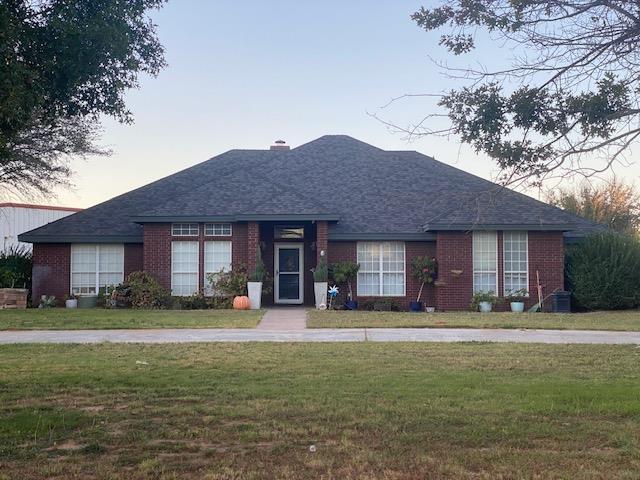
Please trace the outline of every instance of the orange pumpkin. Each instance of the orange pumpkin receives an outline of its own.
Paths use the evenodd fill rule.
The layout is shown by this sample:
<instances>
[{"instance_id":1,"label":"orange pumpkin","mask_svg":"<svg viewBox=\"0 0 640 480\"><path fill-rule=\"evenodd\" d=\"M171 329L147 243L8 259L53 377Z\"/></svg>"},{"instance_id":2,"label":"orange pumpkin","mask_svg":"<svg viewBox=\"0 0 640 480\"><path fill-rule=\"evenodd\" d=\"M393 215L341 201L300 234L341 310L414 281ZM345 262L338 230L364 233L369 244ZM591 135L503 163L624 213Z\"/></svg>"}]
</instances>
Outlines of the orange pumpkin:
<instances>
[{"instance_id":1,"label":"orange pumpkin","mask_svg":"<svg viewBox=\"0 0 640 480\"><path fill-rule=\"evenodd\" d=\"M250 307L250 302L248 296L235 296L233 302L233 309L240 310L248 310Z\"/></svg>"}]
</instances>

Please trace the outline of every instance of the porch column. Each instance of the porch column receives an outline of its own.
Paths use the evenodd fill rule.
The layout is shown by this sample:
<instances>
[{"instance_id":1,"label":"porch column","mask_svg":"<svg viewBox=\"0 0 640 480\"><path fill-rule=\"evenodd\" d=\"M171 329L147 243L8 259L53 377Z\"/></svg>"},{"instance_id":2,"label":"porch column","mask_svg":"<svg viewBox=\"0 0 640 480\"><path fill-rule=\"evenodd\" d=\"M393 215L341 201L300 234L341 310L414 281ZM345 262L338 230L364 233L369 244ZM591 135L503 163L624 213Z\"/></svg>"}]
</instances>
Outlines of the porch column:
<instances>
[{"instance_id":1,"label":"porch column","mask_svg":"<svg viewBox=\"0 0 640 480\"><path fill-rule=\"evenodd\" d=\"M250 275L254 271L256 267L257 255L257 250L259 243L259 226L258 222L248 222L247 231L247 270Z\"/></svg>"},{"instance_id":2,"label":"porch column","mask_svg":"<svg viewBox=\"0 0 640 480\"><path fill-rule=\"evenodd\" d=\"M316 236L316 265L319 261L321 252L324 251L327 258L328 258L328 225L327 221L317 221L316 224L317 235Z\"/></svg>"}]
</instances>

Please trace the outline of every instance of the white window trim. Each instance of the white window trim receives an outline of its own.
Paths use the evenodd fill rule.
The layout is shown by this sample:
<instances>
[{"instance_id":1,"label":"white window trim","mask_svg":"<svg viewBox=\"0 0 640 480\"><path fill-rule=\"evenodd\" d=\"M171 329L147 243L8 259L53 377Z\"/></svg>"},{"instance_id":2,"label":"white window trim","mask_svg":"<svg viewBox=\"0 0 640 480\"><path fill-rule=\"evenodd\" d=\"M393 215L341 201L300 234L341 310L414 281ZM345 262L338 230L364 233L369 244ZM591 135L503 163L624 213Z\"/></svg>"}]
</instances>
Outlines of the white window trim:
<instances>
[{"instance_id":1,"label":"white window trim","mask_svg":"<svg viewBox=\"0 0 640 480\"><path fill-rule=\"evenodd\" d=\"M218 273L216 272L207 272L206 259L206 244L209 242L215 243L216 242L225 242L229 243L230 261L229 271L233 270L233 242L230 240L206 240L202 245L204 255L203 260L203 266L204 292L203 292L205 296L214 296L215 292L213 291L213 287L209 285L209 282L207 277L209 273Z\"/></svg>"},{"instance_id":2,"label":"white window trim","mask_svg":"<svg viewBox=\"0 0 640 480\"><path fill-rule=\"evenodd\" d=\"M206 223L204 226L204 236L207 237L231 237L233 233L233 226L231 223L227 222L217 222L213 223ZM229 233L227 234L223 234L207 233L207 229L208 225L213 227L215 225L228 225L229 227Z\"/></svg>"},{"instance_id":3,"label":"white window trim","mask_svg":"<svg viewBox=\"0 0 640 480\"><path fill-rule=\"evenodd\" d=\"M195 237L199 236L200 230L200 226L198 223L194 222L177 222L171 224L171 235L174 237ZM190 233L175 233L174 228L177 225L196 225L198 231L194 234Z\"/></svg>"},{"instance_id":4,"label":"white window trim","mask_svg":"<svg viewBox=\"0 0 640 480\"><path fill-rule=\"evenodd\" d=\"M196 244L196 270L195 274L196 278L196 291L189 293L178 294L174 293L175 288L174 281L174 271L173 264L174 258L173 245L175 242L171 242L171 262L170 266L171 284L171 296L190 296L196 294L200 289L199 285L200 273L200 242L197 240L183 240L177 242L192 243ZM183 274L187 272L177 272ZM194 274L192 272L188 272L190 274Z\"/></svg>"},{"instance_id":5,"label":"white window trim","mask_svg":"<svg viewBox=\"0 0 640 480\"><path fill-rule=\"evenodd\" d=\"M529 266L529 242L528 231L525 231L526 247L526 289L528 293L524 298L529 298L531 293L529 287L530 283ZM503 296L507 296L506 289L506 276L507 272L506 267L505 252L505 248L504 233L509 233L512 231L504 231L503 234ZM523 273L520 271L509 271L509 273Z\"/></svg>"},{"instance_id":6,"label":"white window trim","mask_svg":"<svg viewBox=\"0 0 640 480\"><path fill-rule=\"evenodd\" d=\"M498 245L499 244L498 237L498 231L481 231L484 232L491 232L495 233L496 239L495 245L496 249L495 278L496 290L492 293L497 296L499 295L499 271L498 264L499 266ZM473 288L473 294L478 293L476 286L475 273L486 274L494 273L489 270L476 270L474 266L475 250L475 243L472 237L472 266ZM472 234L475 235L475 230Z\"/></svg>"},{"instance_id":7,"label":"white window trim","mask_svg":"<svg viewBox=\"0 0 640 480\"><path fill-rule=\"evenodd\" d=\"M71 244L70 249L69 294L79 296L90 296L99 295L100 291L99 279L100 277L100 248L101 244ZM95 293L80 293L74 294L73 291L74 286L73 283L73 276L74 272L73 251L74 246L96 246L95 265ZM117 246L122 250L122 278L119 283L124 282L124 259L125 253L123 244L109 244L110 247Z\"/></svg>"},{"instance_id":8,"label":"white window trim","mask_svg":"<svg viewBox=\"0 0 640 480\"><path fill-rule=\"evenodd\" d=\"M383 260L382 249L380 249L379 262L379 272L361 272L364 273L377 273L379 276L379 294L360 294L360 286L356 275L357 290L356 295L366 297L380 297L384 298L389 297L396 297L398 298L406 296L406 273L407 267L406 244L405 242L391 242L392 243L398 243L402 244L404 257L404 268L402 272L398 271L391 271L383 272ZM384 294L384 273L391 274L403 274L403 292L400 294ZM388 242L381 241L379 242L372 241L374 242L357 242L356 247L356 260L359 245L363 243L376 243L381 245Z\"/></svg>"}]
</instances>

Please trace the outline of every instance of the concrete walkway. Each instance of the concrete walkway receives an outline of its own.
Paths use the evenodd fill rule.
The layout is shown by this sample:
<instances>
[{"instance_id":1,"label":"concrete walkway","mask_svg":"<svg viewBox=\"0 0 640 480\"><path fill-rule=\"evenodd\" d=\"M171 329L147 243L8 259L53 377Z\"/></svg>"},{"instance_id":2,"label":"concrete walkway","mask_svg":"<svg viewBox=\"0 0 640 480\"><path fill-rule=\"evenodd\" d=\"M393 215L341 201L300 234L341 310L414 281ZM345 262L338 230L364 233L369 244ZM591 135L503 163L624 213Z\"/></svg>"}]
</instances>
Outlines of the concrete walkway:
<instances>
[{"instance_id":1,"label":"concrete walkway","mask_svg":"<svg viewBox=\"0 0 640 480\"><path fill-rule=\"evenodd\" d=\"M306 308L302 307L278 307L274 308L268 308L265 314L256 328L262 330L276 330L280 331L285 330L304 330L306 327L306 319L307 317Z\"/></svg>"},{"instance_id":2,"label":"concrete walkway","mask_svg":"<svg viewBox=\"0 0 640 480\"><path fill-rule=\"evenodd\" d=\"M0 344L29 343L95 343L106 342L129 343L175 343L198 342L362 342L366 341L383 342L501 342L567 344L571 343L584 344L640 344L640 332L584 331L559 330L457 329L406 328L394 329L316 329L272 330L264 328L261 329L159 329L137 330L79 330L57 331L0 331Z\"/></svg>"}]
</instances>

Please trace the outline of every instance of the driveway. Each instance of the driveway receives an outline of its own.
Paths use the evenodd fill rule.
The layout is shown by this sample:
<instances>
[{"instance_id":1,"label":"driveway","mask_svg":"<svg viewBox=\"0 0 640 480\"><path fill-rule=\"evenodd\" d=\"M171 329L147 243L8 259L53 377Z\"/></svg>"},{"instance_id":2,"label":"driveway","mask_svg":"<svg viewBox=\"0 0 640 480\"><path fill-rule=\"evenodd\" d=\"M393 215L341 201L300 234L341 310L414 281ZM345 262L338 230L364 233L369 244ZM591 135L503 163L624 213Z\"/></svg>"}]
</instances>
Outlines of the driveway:
<instances>
[{"instance_id":1,"label":"driveway","mask_svg":"<svg viewBox=\"0 0 640 480\"><path fill-rule=\"evenodd\" d=\"M118 330L22 331L0 331L0 344L31 343L98 343L103 342L126 343L176 343L199 342L362 342L366 341L383 342L493 342L568 344L640 344L640 332L586 331L560 330L472 329L399 328L367 329L356 329L255 330L243 329L166 329Z\"/></svg>"}]
</instances>

